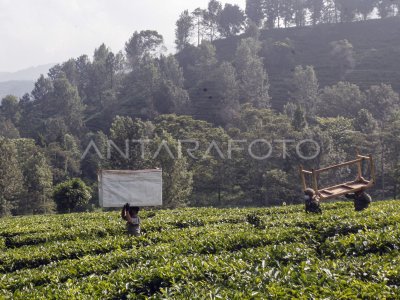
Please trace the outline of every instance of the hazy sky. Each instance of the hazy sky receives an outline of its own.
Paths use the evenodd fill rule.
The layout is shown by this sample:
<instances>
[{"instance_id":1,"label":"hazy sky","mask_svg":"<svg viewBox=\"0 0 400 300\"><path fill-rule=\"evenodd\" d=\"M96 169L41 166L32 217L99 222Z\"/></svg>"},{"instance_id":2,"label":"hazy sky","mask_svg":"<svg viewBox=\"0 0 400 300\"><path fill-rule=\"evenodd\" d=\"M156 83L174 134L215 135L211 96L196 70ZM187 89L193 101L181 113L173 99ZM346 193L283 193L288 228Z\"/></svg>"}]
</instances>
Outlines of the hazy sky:
<instances>
[{"instance_id":1,"label":"hazy sky","mask_svg":"<svg viewBox=\"0 0 400 300\"><path fill-rule=\"evenodd\" d=\"M0 0L0 71L14 71L32 66L56 62L62 62L72 57L76 57L82 54L87 54L91 57L95 48L103 42L115 52L123 49L125 43L135 30L154 29L163 35L168 51L174 51L174 37L175 23L182 11L187 9L191 11L197 7L207 8L208 0ZM245 0L229 0L220 2L225 3L238 4L243 10L245 7Z\"/></svg>"}]
</instances>

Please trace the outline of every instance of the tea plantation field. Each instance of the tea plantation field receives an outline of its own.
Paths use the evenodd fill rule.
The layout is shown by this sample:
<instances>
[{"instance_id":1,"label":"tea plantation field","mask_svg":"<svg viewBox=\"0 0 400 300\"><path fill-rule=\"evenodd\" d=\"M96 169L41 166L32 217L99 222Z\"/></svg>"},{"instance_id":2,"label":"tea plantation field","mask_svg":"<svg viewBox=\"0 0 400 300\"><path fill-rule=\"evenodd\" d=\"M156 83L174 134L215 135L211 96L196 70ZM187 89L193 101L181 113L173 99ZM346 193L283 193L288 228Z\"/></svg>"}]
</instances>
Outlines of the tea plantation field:
<instances>
[{"instance_id":1,"label":"tea plantation field","mask_svg":"<svg viewBox=\"0 0 400 300\"><path fill-rule=\"evenodd\" d=\"M323 215L306 215L303 211L303 206L289 206L274 208L225 209L206 208L165 211L141 211L143 236L129 238L124 233L124 223L119 216L119 212L22 217L0 219L0 299L145 299L282 299L289 298L312 299L356 299L400 299L400 201L373 202L372 208L362 212L354 212L351 202L323 204Z\"/></svg>"}]
</instances>

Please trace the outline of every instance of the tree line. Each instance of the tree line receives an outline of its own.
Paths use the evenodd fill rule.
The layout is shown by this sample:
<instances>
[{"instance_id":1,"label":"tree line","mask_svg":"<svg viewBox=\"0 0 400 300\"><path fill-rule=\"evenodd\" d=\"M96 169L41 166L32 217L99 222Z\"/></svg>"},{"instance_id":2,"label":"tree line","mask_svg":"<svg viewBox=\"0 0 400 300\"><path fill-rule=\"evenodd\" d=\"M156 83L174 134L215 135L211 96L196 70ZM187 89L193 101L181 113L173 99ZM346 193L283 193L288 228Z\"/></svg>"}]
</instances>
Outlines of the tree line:
<instances>
[{"instance_id":1,"label":"tree line","mask_svg":"<svg viewBox=\"0 0 400 300\"><path fill-rule=\"evenodd\" d=\"M350 22L360 20L365 20L378 17L385 18L397 15L399 12L400 2L396 0L246 0L246 14L251 21L258 25L264 25L268 28L295 26L299 27L324 23Z\"/></svg>"},{"instance_id":2,"label":"tree line","mask_svg":"<svg viewBox=\"0 0 400 300\"><path fill-rule=\"evenodd\" d=\"M352 83L341 81L331 86L320 87L313 66L296 66L290 81L291 88L284 109L278 112L270 108L269 80L264 60L260 54L262 44L256 31L245 34L238 42L232 60L224 61L219 58L214 44L204 39L198 47L190 46L176 55L163 55L163 37L156 31L146 30L133 33L125 45L124 50L114 54L104 43L98 47L90 59L86 54L54 66L46 76L39 77L32 92L19 99L10 95L1 100L0 112L0 215L79 211L94 208L97 203L97 170L102 169L137 169L161 167L163 171L165 207L189 206L270 205L301 202L297 167L300 163L309 168L323 166L353 158L356 146L361 152L373 154L376 159L379 182L373 192L380 197L396 196L399 182L400 112L400 97L388 84L374 85L365 90ZM233 150L231 158L221 157L220 153L228 153L231 140L244 141L238 147L248 148L254 140L263 140L273 144L273 152L268 159L256 160L246 151ZM353 64L352 45L346 40L332 43L332 56L337 63L339 72L344 72ZM315 140L322 149L313 161L299 157L296 143L281 143L282 139L296 141ZM150 140L147 153L156 153L161 142L166 141L174 157L163 148L157 156L143 155L140 143L129 147L129 155L121 155L115 148L120 148L124 154L126 140ZM182 140L199 140L199 154L197 159L182 155L190 145L179 145ZM352 170L345 169L327 178L320 178L323 184L331 184L334 177L345 181L353 176ZM262 157L269 151L259 143L251 148L256 157ZM304 144L300 150L306 157L317 151L312 145ZM83 160L82 154L91 142L95 143L102 155L91 149ZM115 144L112 154L108 160L109 139ZM210 148L212 142L219 146Z\"/></svg>"},{"instance_id":3,"label":"tree line","mask_svg":"<svg viewBox=\"0 0 400 300\"><path fill-rule=\"evenodd\" d=\"M256 27L266 29L311 26L326 23L335 23L350 22L372 18L386 18L399 15L400 11L400 0L394 0L246 0L245 12L237 5L227 3L223 6L218 0L210 0L206 8L197 8L191 12L187 10L183 11L176 23L176 47L179 52L193 43L200 45L202 40L213 41L218 38L230 37L241 33L246 28Z\"/></svg>"}]
</instances>

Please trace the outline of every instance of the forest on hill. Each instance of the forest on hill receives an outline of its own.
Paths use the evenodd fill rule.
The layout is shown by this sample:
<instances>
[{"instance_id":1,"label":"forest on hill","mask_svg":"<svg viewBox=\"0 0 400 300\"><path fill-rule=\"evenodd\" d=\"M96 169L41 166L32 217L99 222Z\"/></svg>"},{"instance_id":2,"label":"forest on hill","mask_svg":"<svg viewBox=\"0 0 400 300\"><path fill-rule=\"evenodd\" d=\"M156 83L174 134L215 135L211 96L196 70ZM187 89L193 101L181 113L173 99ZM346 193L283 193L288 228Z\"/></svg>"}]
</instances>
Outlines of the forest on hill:
<instances>
[{"instance_id":1,"label":"forest on hill","mask_svg":"<svg viewBox=\"0 0 400 300\"><path fill-rule=\"evenodd\" d=\"M182 12L176 24L176 55L165 55L162 35L152 30L135 31L125 44L124 51L114 52L102 43L91 56L84 55L56 65L38 79L32 92L20 98L10 95L3 98L0 107L0 215L77 211L92 209L97 205L97 171L101 169L139 169L159 167L163 169L164 207L194 206L271 205L301 202L297 165L302 164L308 168L324 166L353 158L356 148L375 157L379 181L372 192L377 198L397 197L400 167L400 108L397 54L400 48L390 35L399 27L398 2L374 1L369 10L361 11L360 5L368 1L305 1L302 9L294 10L294 4L302 1L277 1L291 4L292 18L286 18L282 28L283 8L271 16L270 9L273 1L248 1L245 13L236 5L227 4L223 7L218 1L211 0L207 8ZM354 177L354 170L344 169L328 178L320 178L324 185ZM322 3L321 13L318 19L309 3ZM356 3L352 14L348 16L348 3ZM378 15L383 20L365 20ZM326 18L328 12L336 18Z\"/></svg>"},{"instance_id":2,"label":"forest on hill","mask_svg":"<svg viewBox=\"0 0 400 300\"><path fill-rule=\"evenodd\" d=\"M269 78L271 102L272 107L281 110L286 103L292 99L290 93L293 88L291 84L294 70L297 65L312 65L318 77L320 87L330 86L340 81L346 81L356 84L362 89L367 89L372 85L383 83L391 85L396 92L400 92L400 61L396 58L400 56L400 40L395 38L400 30L400 21L397 17L356 22L333 24L323 24L315 26L284 28L269 30L263 30L259 33L262 44L260 55L263 59ZM232 60L235 54L235 47L242 37L233 37L216 41L217 56L223 60ZM350 50L338 53L339 49L337 43L345 40L349 42L341 46L347 46Z\"/></svg>"}]
</instances>

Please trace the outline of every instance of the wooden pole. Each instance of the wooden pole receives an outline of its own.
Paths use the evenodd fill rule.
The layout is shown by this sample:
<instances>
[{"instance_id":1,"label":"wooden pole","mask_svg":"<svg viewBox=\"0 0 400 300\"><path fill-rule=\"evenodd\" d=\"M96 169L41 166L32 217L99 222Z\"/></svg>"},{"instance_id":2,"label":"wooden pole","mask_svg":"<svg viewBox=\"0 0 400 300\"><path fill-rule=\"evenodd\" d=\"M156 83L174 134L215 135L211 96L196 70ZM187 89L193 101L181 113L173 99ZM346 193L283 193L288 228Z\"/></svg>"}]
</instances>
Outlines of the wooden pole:
<instances>
[{"instance_id":1,"label":"wooden pole","mask_svg":"<svg viewBox=\"0 0 400 300\"><path fill-rule=\"evenodd\" d=\"M302 164L301 166L300 164L299 169L302 182L303 191L307 188L306 186L306 182L304 172Z\"/></svg>"},{"instance_id":2,"label":"wooden pole","mask_svg":"<svg viewBox=\"0 0 400 300\"><path fill-rule=\"evenodd\" d=\"M375 183L376 181L375 166L374 164L372 155L369 155L370 166L371 178L372 182Z\"/></svg>"},{"instance_id":3,"label":"wooden pole","mask_svg":"<svg viewBox=\"0 0 400 300\"><path fill-rule=\"evenodd\" d=\"M339 164L324 168L319 169L314 172L318 173L329 170L335 168L342 167L347 165L351 165L359 162L363 160L362 158L358 158L358 159L346 162Z\"/></svg>"},{"instance_id":4,"label":"wooden pole","mask_svg":"<svg viewBox=\"0 0 400 300\"><path fill-rule=\"evenodd\" d=\"M370 156L356 155L359 157L357 158L366 159L370 159Z\"/></svg>"},{"instance_id":5,"label":"wooden pole","mask_svg":"<svg viewBox=\"0 0 400 300\"><path fill-rule=\"evenodd\" d=\"M358 159L362 159L357 163L357 166L358 172L356 180L358 181L359 180L362 178L362 160L364 159L360 158L360 154L358 148L356 148L356 156Z\"/></svg>"},{"instance_id":6,"label":"wooden pole","mask_svg":"<svg viewBox=\"0 0 400 300\"><path fill-rule=\"evenodd\" d=\"M312 174L313 184L313 188L316 194L318 195L318 188L317 177L317 173L315 169L312 169Z\"/></svg>"}]
</instances>

